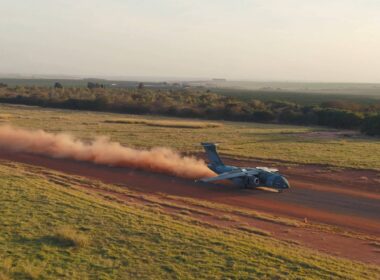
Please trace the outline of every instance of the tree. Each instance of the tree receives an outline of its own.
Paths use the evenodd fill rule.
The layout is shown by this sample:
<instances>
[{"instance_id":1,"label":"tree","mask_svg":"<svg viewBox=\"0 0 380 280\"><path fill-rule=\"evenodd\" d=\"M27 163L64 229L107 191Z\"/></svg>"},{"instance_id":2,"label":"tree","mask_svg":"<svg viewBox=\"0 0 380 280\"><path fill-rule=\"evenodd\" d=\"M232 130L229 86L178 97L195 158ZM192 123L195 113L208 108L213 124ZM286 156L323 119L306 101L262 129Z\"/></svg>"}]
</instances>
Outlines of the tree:
<instances>
[{"instance_id":1,"label":"tree","mask_svg":"<svg viewBox=\"0 0 380 280\"><path fill-rule=\"evenodd\" d=\"M345 129L357 128L362 124L363 118L361 114L345 110L333 109L321 109L316 112L318 119L318 124L338 128L347 128Z\"/></svg>"},{"instance_id":2,"label":"tree","mask_svg":"<svg viewBox=\"0 0 380 280\"><path fill-rule=\"evenodd\" d=\"M96 83L92 82L88 82L87 86L89 89L104 88L105 88L105 85L103 84Z\"/></svg>"},{"instance_id":3,"label":"tree","mask_svg":"<svg viewBox=\"0 0 380 280\"><path fill-rule=\"evenodd\" d=\"M271 112L269 111L259 110L258 110L253 112L252 117L253 120L259 122L269 122L274 120L275 119L275 115Z\"/></svg>"},{"instance_id":4,"label":"tree","mask_svg":"<svg viewBox=\"0 0 380 280\"><path fill-rule=\"evenodd\" d=\"M58 89L56 88L61 89L63 88L63 85L59 82L55 82L54 87L54 88Z\"/></svg>"},{"instance_id":5,"label":"tree","mask_svg":"<svg viewBox=\"0 0 380 280\"><path fill-rule=\"evenodd\" d=\"M371 136L380 135L380 114L376 114L378 115L374 115L366 117L361 127L361 131L366 134Z\"/></svg>"}]
</instances>

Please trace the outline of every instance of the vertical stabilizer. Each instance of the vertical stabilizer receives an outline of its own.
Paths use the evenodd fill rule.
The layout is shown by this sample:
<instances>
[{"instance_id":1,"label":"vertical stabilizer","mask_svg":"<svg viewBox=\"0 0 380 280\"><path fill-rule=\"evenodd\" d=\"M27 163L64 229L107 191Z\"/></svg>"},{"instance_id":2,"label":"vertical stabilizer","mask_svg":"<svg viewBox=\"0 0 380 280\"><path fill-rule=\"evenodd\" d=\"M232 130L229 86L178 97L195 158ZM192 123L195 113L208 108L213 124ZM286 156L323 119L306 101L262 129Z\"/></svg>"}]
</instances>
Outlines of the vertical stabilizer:
<instances>
[{"instance_id":1,"label":"vertical stabilizer","mask_svg":"<svg viewBox=\"0 0 380 280\"><path fill-rule=\"evenodd\" d=\"M216 150L216 145L213 143L204 143L204 142L200 144L204 147L204 148L207 154L208 158L212 165L217 166L224 165L219 156Z\"/></svg>"}]
</instances>

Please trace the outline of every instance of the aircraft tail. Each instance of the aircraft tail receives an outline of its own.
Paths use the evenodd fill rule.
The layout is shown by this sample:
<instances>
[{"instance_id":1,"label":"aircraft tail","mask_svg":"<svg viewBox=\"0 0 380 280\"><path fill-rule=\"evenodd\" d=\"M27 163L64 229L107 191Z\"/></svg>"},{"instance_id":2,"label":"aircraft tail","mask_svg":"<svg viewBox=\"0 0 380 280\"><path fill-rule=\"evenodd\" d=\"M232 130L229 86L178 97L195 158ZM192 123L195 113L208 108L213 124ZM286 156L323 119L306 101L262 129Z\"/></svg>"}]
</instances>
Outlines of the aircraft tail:
<instances>
[{"instance_id":1,"label":"aircraft tail","mask_svg":"<svg viewBox=\"0 0 380 280\"><path fill-rule=\"evenodd\" d=\"M213 143L206 143L204 142L200 144L204 147L204 148L208 157L209 161L210 159L211 164L215 166L224 165L219 156L216 149L216 145Z\"/></svg>"}]
</instances>

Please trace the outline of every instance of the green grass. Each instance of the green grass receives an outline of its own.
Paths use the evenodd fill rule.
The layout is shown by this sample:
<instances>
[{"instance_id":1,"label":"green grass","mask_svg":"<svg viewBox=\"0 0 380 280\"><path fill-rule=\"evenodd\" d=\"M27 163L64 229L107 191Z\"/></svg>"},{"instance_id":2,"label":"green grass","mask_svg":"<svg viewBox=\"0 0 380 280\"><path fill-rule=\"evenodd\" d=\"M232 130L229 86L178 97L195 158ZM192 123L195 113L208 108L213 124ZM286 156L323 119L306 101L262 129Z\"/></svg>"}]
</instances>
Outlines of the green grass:
<instances>
[{"instance_id":1,"label":"green grass","mask_svg":"<svg viewBox=\"0 0 380 280\"><path fill-rule=\"evenodd\" d=\"M88 236L84 234L79 232L73 228L69 226L65 225L67 226L62 226L56 229L54 236L52 236L52 238L58 245L58 243L64 246L83 247L87 246L89 243L89 238Z\"/></svg>"},{"instance_id":2,"label":"green grass","mask_svg":"<svg viewBox=\"0 0 380 280\"><path fill-rule=\"evenodd\" d=\"M105 120L105 123L122 124L140 124L150 126L162 127L177 128L191 128L195 129L202 128L208 128L221 127L222 125L221 123L203 122L197 121L191 121L169 120L155 120L139 118L121 118L117 119L109 119ZM1 114L0 117L1 119Z\"/></svg>"},{"instance_id":3,"label":"green grass","mask_svg":"<svg viewBox=\"0 0 380 280\"><path fill-rule=\"evenodd\" d=\"M241 232L237 230L222 230L191 223L184 219L176 218L140 205L128 205L103 199L85 191L81 191L69 185L51 182L44 172L36 173L34 169L21 164L7 165L3 161L0 165L0 275L1 279L176 279L298 279L302 278L315 279L378 279L380 270L376 267L327 256L296 245L278 241L270 237ZM78 235L87 240L84 245L76 246L66 241L78 240ZM76 176L70 180L74 184L79 181Z\"/></svg>"},{"instance_id":4,"label":"green grass","mask_svg":"<svg viewBox=\"0 0 380 280\"><path fill-rule=\"evenodd\" d=\"M149 126L139 122L144 121L174 123L180 121L182 125L187 120L149 116L142 117L130 115L62 110L44 109L36 107L0 105L0 123L10 123L15 125L32 129L38 128L53 132L68 132L87 140L99 135L107 135L113 140L128 146L140 148L149 148L155 146L168 146L183 152L203 152L199 144L203 141L212 141L220 143L219 149L222 154L234 157L264 159L273 159L296 163L302 163L325 164L340 167L348 167L380 170L380 143L379 138L372 138L361 136L356 137L324 138L316 138L310 137L306 134L315 131L335 131L316 127L311 127L249 123L221 122L223 126L200 129L181 127ZM122 119L136 120L137 123L108 123L107 120ZM207 126L211 122L198 120L195 122ZM189 123L195 123L192 118Z\"/></svg>"}]
</instances>

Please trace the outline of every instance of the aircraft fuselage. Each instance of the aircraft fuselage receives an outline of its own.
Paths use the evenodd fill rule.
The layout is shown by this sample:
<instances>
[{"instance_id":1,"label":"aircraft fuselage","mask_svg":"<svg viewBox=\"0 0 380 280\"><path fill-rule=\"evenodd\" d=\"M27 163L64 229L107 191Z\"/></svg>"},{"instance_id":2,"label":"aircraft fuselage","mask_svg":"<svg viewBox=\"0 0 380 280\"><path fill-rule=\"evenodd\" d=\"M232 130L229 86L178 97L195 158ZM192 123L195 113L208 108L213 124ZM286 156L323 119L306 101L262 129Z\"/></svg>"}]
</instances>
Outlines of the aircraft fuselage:
<instances>
[{"instance_id":1,"label":"aircraft fuselage","mask_svg":"<svg viewBox=\"0 0 380 280\"><path fill-rule=\"evenodd\" d=\"M209 163L208 167L217 174L221 174L227 172L240 172L244 171L257 170L258 174L252 175L247 176L243 178L241 177L229 179L231 181L235 184L241 187L247 188L252 187L252 188L259 187L267 187L282 190L290 188L290 185L286 178L277 172L270 171L270 169L266 168L244 168L233 166L223 165L215 166Z\"/></svg>"}]
</instances>

